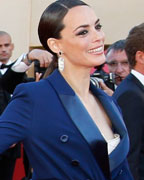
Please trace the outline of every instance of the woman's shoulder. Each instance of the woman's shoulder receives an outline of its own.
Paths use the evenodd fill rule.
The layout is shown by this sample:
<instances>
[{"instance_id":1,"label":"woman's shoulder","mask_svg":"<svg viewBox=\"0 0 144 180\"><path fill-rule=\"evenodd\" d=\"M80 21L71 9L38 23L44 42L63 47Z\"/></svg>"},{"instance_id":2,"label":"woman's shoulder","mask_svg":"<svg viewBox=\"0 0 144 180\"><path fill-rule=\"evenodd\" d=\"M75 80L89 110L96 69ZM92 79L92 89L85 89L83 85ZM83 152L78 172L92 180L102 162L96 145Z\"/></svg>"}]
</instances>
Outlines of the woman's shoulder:
<instances>
[{"instance_id":1,"label":"woman's shoulder","mask_svg":"<svg viewBox=\"0 0 144 180\"><path fill-rule=\"evenodd\" d=\"M18 87L15 88L21 88L32 89L30 90L34 89L37 90L34 88L40 88L46 85L50 85L49 84L48 80L47 82L46 79L41 79L41 80L37 82L33 81L34 82L28 82L22 83L16 86Z\"/></svg>"},{"instance_id":2,"label":"woman's shoulder","mask_svg":"<svg viewBox=\"0 0 144 180\"><path fill-rule=\"evenodd\" d=\"M51 87L49 83L49 82L44 79L43 79L38 82L30 82L22 83L16 86L15 90L14 91L13 96L18 95L25 95L33 97L33 96L37 96L37 97L41 95L45 92L49 93L47 92L50 92L46 90L49 89L50 91L50 87Z\"/></svg>"}]
</instances>

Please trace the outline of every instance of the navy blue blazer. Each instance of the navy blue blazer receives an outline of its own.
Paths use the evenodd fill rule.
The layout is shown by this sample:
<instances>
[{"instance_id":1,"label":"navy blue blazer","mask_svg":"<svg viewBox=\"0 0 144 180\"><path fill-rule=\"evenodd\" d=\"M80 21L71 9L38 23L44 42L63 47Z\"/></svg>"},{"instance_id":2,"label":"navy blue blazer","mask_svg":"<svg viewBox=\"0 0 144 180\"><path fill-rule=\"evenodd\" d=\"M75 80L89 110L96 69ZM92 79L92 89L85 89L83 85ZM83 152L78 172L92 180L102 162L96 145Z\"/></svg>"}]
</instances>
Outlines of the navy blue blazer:
<instances>
[{"instance_id":1,"label":"navy blue blazer","mask_svg":"<svg viewBox=\"0 0 144 180\"><path fill-rule=\"evenodd\" d=\"M92 92L99 100L102 104L106 112L111 119L114 131L120 134L121 140L117 147L108 157L107 152L107 145L99 130L75 93L57 70L55 70L49 77L38 82L29 83L18 85L11 101L0 119L0 154L11 145L16 142L22 141L27 154L34 171L33 176L33 180L79 180L104 180L108 179L117 180L132 180L131 174L127 165L126 157L129 149L129 142L127 132L121 114L112 99L101 90L92 85L90 88Z\"/></svg>"},{"instance_id":2,"label":"navy blue blazer","mask_svg":"<svg viewBox=\"0 0 144 180\"><path fill-rule=\"evenodd\" d=\"M144 87L142 83L132 74L130 73L122 82L118 87L115 92L113 96L117 101L122 111L124 120L128 131L130 142L130 150L128 155L128 159L129 165L135 180L144 179Z\"/></svg>"}]
</instances>

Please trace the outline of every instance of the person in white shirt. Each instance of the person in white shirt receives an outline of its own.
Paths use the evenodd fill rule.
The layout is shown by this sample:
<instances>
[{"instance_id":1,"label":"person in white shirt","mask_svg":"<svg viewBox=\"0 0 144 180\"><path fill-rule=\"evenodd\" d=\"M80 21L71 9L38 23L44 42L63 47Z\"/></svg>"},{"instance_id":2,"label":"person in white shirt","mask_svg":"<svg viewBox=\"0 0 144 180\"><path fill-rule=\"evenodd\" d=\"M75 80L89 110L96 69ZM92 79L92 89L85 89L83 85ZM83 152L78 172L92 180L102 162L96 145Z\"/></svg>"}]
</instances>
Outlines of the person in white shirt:
<instances>
[{"instance_id":1,"label":"person in white shirt","mask_svg":"<svg viewBox=\"0 0 144 180\"><path fill-rule=\"evenodd\" d=\"M125 50L127 55L131 70L130 74L126 77L116 89L113 96L117 101L119 105L122 110L123 116L126 126L128 130L130 141L130 150L128 156L128 160L132 174L133 174L135 180L143 180L144 178L144 23L141 24L136 26L131 29L129 33L127 39L126 37Z\"/></svg>"},{"instance_id":2,"label":"person in white shirt","mask_svg":"<svg viewBox=\"0 0 144 180\"><path fill-rule=\"evenodd\" d=\"M12 42L11 37L8 33L4 31L0 31L0 87L1 87L11 93L12 93L16 85L22 82L24 74L31 66L30 66L33 61L37 60L40 62L40 66L43 67L48 67L49 64L52 60L52 55L48 52L45 50L38 49L34 49L31 51L25 54L26 53L23 54L14 62L10 59L12 55L12 53L14 49L14 45ZM3 68L3 65L9 66L7 67ZM40 74L36 75L39 76L39 75Z\"/></svg>"}]
</instances>

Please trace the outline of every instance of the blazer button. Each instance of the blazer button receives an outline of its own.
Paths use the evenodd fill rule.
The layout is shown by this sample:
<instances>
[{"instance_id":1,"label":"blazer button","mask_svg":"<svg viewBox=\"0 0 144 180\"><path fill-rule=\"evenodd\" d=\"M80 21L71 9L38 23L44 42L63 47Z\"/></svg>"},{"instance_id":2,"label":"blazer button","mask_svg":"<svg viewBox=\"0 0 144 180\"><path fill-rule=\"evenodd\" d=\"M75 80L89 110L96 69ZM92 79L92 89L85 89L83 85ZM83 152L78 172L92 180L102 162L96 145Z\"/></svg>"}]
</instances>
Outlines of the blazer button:
<instances>
[{"instance_id":1,"label":"blazer button","mask_svg":"<svg viewBox=\"0 0 144 180\"><path fill-rule=\"evenodd\" d=\"M71 164L74 166L79 166L79 161L77 160L72 160Z\"/></svg>"},{"instance_id":2,"label":"blazer button","mask_svg":"<svg viewBox=\"0 0 144 180\"><path fill-rule=\"evenodd\" d=\"M60 137L60 141L64 143L66 143L68 141L69 137L67 135L63 135Z\"/></svg>"},{"instance_id":3,"label":"blazer button","mask_svg":"<svg viewBox=\"0 0 144 180\"><path fill-rule=\"evenodd\" d=\"M120 176L123 172L122 168L119 172L119 174Z\"/></svg>"}]
</instances>

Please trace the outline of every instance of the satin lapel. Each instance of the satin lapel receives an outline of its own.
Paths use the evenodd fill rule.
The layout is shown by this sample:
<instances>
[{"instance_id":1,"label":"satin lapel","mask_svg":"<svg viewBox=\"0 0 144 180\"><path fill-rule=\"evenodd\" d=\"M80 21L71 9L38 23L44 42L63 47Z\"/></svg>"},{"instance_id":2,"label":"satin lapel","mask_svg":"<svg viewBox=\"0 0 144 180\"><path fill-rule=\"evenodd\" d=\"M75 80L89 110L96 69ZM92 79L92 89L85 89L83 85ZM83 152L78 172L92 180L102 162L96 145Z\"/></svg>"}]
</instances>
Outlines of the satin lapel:
<instances>
[{"instance_id":1,"label":"satin lapel","mask_svg":"<svg viewBox=\"0 0 144 180\"><path fill-rule=\"evenodd\" d=\"M113 152L109 155L110 169L111 171L117 167L126 157L129 150L129 144L127 131L121 115L117 107L114 102L113 102L111 98L110 98L102 92L97 89L96 88L96 87L91 84L90 88L91 90L96 96L99 100L103 106L112 123L113 127L115 128L116 132L120 134L121 138L121 140L119 144Z\"/></svg>"},{"instance_id":2,"label":"satin lapel","mask_svg":"<svg viewBox=\"0 0 144 180\"><path fill-rule=\"evenodd\" d=\"M56 71L49 79L50 82L57 92L60 99L64 107L68 114L69 114L70 118L79 131L83 137L87 142L88 143L95 158L100 167L107 178L109 179L110 175L109 167L109 163L107 149L107 144L99 131L97 127L93 121L83 105L77 96L71 88L59 73L59 72Z\"/></svg>"}]
</instances>

